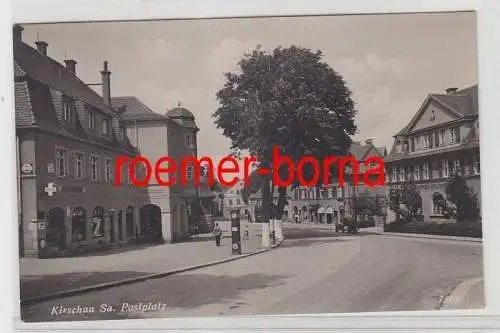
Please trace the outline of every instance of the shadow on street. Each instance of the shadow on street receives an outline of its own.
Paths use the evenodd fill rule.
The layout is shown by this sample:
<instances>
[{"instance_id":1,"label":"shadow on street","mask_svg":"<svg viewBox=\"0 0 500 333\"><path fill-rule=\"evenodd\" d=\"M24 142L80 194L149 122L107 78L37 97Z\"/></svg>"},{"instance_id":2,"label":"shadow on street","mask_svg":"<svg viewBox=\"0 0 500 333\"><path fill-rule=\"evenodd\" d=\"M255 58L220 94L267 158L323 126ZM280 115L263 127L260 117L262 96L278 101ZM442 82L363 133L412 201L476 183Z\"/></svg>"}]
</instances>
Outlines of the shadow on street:
<instances>
[{"instance_id":1,"label":"shadow on street","mask_svg":"<svg viewBox=\"0 0 500 333\"><path fill-rule=\"evenodd\" d=\"M27 297L31 298L52 293L88 286L119 280L151 275L151 273L130 271L101 272L97 271L87 272L72 273L37 276L24 275L20 281L20 293L21 301Z\"/></svg>"},{"instance_id":2,"label":"shadow on street","mask_svg":"<svg viewBox=\"0 0 500 333\"><path fill-rule=\"evenodd\" d=\"M139 284L130 285L135 292L123 290L122 294L110 296L108 304L119 310L125 303L136 304L140 302L145 303L164 303L170 310L177 309L193 309L205 305L216 303L228 303L238 301L245 292L284 284L284 280L290 276L284 275L271 275L256 273L239 276L220 276L204 274L187 274L173 275L163 279L146 281ZM87 304L96 307L95 313L58 316L50 316L51 307L60 303L55 301L23 307L21 313L22 320L27 322L40 321L96 320L104 320L134 318L143 318L140 314L116 311L111 313L99 313L99 304ZM142 274L138 272L118 272L115 274L129 275L133 273ZM70 305L68 299L63 303ZM169 311L165 313L167 317Z\"/></svg>"},{"instance_id":3,"label":"shadow on street","mask_svg":"<svg viewBox=\"0 0 500 333\"><path fill-rule=\"evenodd\" d=\"M288 227L284 230L285 238L288 239L297 239L310 238L341 237L359 236L376 235L372 232L366 232L361 229L358 233L346 233L336 232L335 230L309 229Z\"/></svg>"},{"instance_id":4,"label":"shadow on street","mask_svg":"<svg viewBox=\"0 0 500 333\"><path fill-rule=\"evenodd\" d=\"M335 243L346 242L352 241L349 239L327 239L323 238L321 239L317 238L317 239L313 238L301 239L298 238L296 239L288 241L279 246L284 248L299 247L306 247L323 245Z\"/></svg>"}]
</instances>

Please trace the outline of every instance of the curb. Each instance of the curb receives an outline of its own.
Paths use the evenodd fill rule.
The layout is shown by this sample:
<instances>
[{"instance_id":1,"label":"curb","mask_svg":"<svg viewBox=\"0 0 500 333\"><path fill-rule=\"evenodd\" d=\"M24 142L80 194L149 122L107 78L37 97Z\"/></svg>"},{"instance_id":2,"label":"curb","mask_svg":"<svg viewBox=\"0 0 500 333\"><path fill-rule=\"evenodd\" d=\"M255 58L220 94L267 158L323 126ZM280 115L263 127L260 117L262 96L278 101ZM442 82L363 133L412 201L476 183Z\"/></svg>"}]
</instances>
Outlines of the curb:
<instances>
[{"instance_id":1,"label":"curb","mask_svg":"<svg viewBox=\"0 0 500 333\"><path fill-rule=\"evenodd\" d=\"M383 232L379 232L376 234L380 235L400 237L413 238L429 239L440 240L446 240L457 241L477 243L482 243L483 240L480 238L467 237L449 236L445 236L425 234L419 234L397 233Z\"/></svg>"},{"instance_id":2,"label":"curb","mask_svg":"<svg viewBox=\"0 0 500 333\"><path fill-rule=\"evenodd\" d=\"M78 295L93 291L102 290L134 283L141 282L152 279L156 279L180 273L207 267L229 262L264 253L276 248L282 244L284 239L277 243L270 246L270 247L262 249L249 253L237 256L214 261L197 265L189 266L176 269L165 272L151 274L132 278L109 282L67 290L59 292L36 296L34 297L22 299L20 303L24 306L30 305L44 301L65 297Z\"/></svg>"},{"instance_id":3,"label":"curb","mask_svg":"<svg viewBox=\"0 0 500 333\"><path fill-rule=\"evenodd\" d=\"M477 284L484 281L483 277L477 277L464 281L454 288L448 295L444 296L440 302L440 306L439 309L443 310L450 309L454 309L454 306L465 303L468 299L468 293L471 288Z\"/></svg>"}]
</instances>

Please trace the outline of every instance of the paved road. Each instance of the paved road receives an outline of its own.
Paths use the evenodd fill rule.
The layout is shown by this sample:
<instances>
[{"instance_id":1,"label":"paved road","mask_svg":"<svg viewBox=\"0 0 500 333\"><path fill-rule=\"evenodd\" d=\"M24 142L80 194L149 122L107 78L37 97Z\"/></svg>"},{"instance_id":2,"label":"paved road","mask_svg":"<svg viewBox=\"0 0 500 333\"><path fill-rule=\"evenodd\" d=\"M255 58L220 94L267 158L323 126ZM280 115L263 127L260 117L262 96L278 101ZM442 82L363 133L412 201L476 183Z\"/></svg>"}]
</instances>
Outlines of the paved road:
<instances>
[{"instance_id":1,"label":"paved road","mask_svg":"<svg viewBox=\"0 0 500 333\"><path fill-rule=\"evenodd\" d=\"M142 318L178 316L194 316L308 313L425 310L431 310L438 307L440 299L463 281L482 276L482 265L481 244L473 243L391 237L367 234L349 235L339 235L322 227L312 231L302 227L288 227L285 231L288 240L278 250L232 262L168 277L68 298L36 304L22 309L22 316L25 321L44 321ZM75 310L74 314L61 314L62 308ZM84 307L94 308L94 313L83 314ZM110 312L99 312L106 309Z\"/></svg>"},{"instance_id":2,"label":"paved road","mask_svg":"<svg viewBox=\"0 0 500 333\"><path fill-rule=\"evenodd\" d=\"M29 258L21 258L20 262L21 282L21 297L28 298L71 289L111 282L122 279L133 278L211 262L234 257L231 253L230 225L221 223L226 237L222 241L220 247L216 247L214 242L209 235L203 235L199 240L173 244L130 246L109 251L90 253L75 257L45 259ZM242 251L244 255L261 249L261 225L251 224L247 227L249 231L249 239L242 238ZM242 223L242 234L246 229L247 223Z\"/></svg>"}]
</instances>

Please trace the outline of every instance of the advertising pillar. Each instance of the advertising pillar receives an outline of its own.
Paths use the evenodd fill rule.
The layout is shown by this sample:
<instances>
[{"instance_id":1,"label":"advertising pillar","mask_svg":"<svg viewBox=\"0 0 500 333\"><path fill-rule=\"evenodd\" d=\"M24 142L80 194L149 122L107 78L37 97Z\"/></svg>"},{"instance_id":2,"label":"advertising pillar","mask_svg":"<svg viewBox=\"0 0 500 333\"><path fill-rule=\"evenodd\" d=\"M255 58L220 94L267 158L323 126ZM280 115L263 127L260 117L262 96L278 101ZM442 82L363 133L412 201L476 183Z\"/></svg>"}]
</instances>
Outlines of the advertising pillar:
<instances>
[{"instance_id":1,"label":"advertising pillar","mask_svg":"<svg viewBox=\"0 0 500 333\"><path fill-rule=\"evenodd\" d=\"M240 217L239 210L236 210L231 213L231 223L232 245L232 254L235 254L240 255L242 251L241 250L241 238Z\"/></svg>"}]
</instances>

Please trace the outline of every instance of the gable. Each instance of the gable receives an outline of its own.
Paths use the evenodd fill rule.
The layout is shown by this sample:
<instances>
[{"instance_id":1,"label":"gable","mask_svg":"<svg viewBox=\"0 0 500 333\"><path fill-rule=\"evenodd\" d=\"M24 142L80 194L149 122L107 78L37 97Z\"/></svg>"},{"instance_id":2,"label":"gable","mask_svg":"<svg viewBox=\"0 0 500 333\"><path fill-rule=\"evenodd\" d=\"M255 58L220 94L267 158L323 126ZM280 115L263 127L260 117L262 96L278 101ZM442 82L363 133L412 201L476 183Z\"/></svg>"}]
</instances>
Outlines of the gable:
<instances>
[{"instance_id":1,"label":"gable","mask_svg":"<svg viewBox=\"0 0 500 333\"><path fill-rule=\"evenodd\" d=\"M435 102L430 99L419 112L418 117L413 121L414 125L409 128L408 127L408 131L413 131L435 126L439 124L446 123L458 119L459 117Z\"/></svg>"},{"instance_id":2,"label":"gable","mask_svg":"<svg viewBox=\"0 0 500 333\"><path fill-rule=\"evenodd\" d=\"M381 152L380 152L375 148L377 147L371 146L369 150L367 152L364 157L365 160L370 157L382 157L384 156L381 156Z\"/></svg>"}]
</instances>

